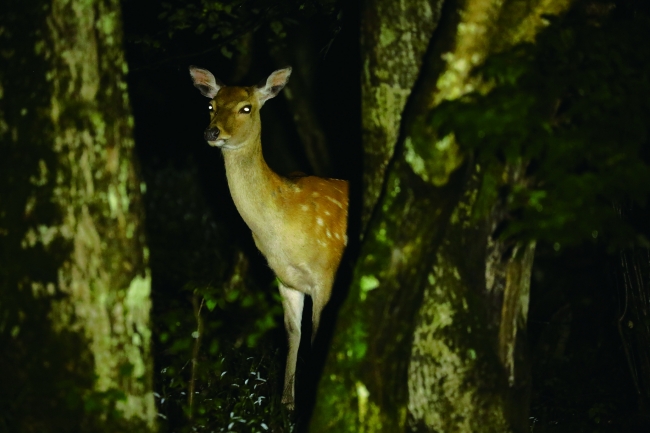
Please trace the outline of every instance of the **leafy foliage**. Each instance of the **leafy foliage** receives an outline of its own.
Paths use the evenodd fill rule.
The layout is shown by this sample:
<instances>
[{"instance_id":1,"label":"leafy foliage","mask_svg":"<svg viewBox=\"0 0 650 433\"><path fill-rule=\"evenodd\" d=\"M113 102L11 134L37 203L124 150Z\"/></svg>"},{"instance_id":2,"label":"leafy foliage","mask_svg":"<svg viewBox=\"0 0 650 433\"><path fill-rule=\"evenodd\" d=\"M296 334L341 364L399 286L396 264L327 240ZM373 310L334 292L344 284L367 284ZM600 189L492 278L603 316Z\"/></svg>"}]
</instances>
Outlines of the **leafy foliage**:
<instances>
[{"instance_id":1,"label":"leafy foliage","mask_svg":"<svg viewBox=\"0 0 650 433\"><path fill-rule=\"evenodd\" d=\"M196 167L189 162L185 168L163 167L153 171L145 170L150 192L145 195L151 251L151 266L154 277L154 312L153 316L157 371L155 384L159 414L164 431L259 431L290 431L291 425L281 401L282 363L277 350L269 347L273 342L270 333L281 322L282 310L277 288L264 288L250 276L248 257L232 243L225 228L229 224L215 217L198 186Z\"/></svg>"},{"instance_id":2,"label":"leafy foliage","mask_svg":"<svg viewBox=\"0 0 650 433\"><path fill-rule=\"evenodd\" d=\"M269 40L277 42L286 38L286 28L315 15L330 16L332 33L338 32L341 6L339 0L228 0L224 1L204 0L168 0L161 3L154 2L150 6L156 21L150 22L148 26L130 25L133 29L130 33L129 42L139 45L143 53L157 64L161 62L159 56L165 55L171 58L181 58L194 57L218 51L226 59L231 59L235 53L245 54L250 48L245 36L263 29ZM126 8L135 8L142 5L126 3Z\"/></svg>"},{"instance_id":3,"label":"leafy foliage","mask_svg":"<svg viewBox=\"0 0 650 433\"><path fill-rule=\"evenodd\" d=\"M276 431L290 431L291 425L278 391L281 387L283 371L279 367L282 363L277 350L272 350L265 335L278 323L281 312L279 301L271 305L261 292L248 289L240 284L243 280L242 267L237 267L229 281L221 287L203 287L193 289L194 318L189 313L193 305L176 303L160 317L158 339L161 347L165 347L164 353L157 357L161 366L156 387L160 417L168 422L167 427L174 432L179 425L182 431L244 431L249 432ZM193 399L187 398L191 392Z\"/></svg>"},{"instance_id":4,"label":"leafy foliage","mask_svg":"<svg viewBox=\"0 0 650 433\"><path fill-rule=\"evenodd\" d=\"M563 18L548 18L550 24L538 37L535 44L524 44L493 56L476 72L494 86L488 94L472 93L459 100L446 102L432 116L432 123L444 133L454 133L461 146L474 152L482 169L482 185L477 202L476 213L484 213L498 196L505 198L512 218L501 235L529 239L541 239L559 247L604 235L611 247L636 242L648 244L646 240L620 221L612 203L628 200L644 206L650 191L650 169L647 149L650 118L650 45L641 42L650 38L650 14L642 3L617 2L615 8L596 2L579 2L577 6ZM526 169L520 181L504 179L505 167L514 167L524 162Z\"/></svg>"},{"instance_id":5,"label":"leafy foliage","mask_svg":"<svg viewBox=\"0 0 650 433\"><path fill-rule=\"evenodd\" d=\"M160 385L156 394L159 410L159 416L164 422L164 431L231 432L290 432L293 428L285 406L281 402L281 397L277 390L282 381L283 370L279 368L279 352L266 349L271 355L260 355L261 351L229 348L218 353L202 356L199 364L194 391L194 403L190 413L188 401L188 382L187 378L191 365L190 361L179 367L175 365L166 366L161 369ZM177 425L183 426L178 430Z\"/></svg>"}]
</instances>

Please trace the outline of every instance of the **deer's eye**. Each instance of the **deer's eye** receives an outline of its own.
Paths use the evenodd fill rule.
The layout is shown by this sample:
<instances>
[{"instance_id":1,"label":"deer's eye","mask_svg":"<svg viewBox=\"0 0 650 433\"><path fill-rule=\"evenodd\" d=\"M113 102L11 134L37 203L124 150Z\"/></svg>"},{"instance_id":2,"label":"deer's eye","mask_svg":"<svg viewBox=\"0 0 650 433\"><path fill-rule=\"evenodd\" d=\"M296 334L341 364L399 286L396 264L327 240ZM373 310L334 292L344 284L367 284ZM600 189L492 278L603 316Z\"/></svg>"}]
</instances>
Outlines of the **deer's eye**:
<instances>
[{"instance_id":1,"label":"deer's eye","mask_svg":"<svg viewBox=\"0 0 650 433\"><path fill-rule=\"evenodd\" d=\"M252 107L251 105L247 105L243 107L239 110L240 115L241 114L249 114L251 111Z\"/></svg>"},{"instance_id":2,"label":"deer's eye","mask_svg":"<svg viewBox=\"0 0 650 433\"><path fill-rule=\"evenodd\" d=\"M214 109L212 105L208 105L210 106L208 108L211 113L214 112Z\"/></svg>"}]
</instances>

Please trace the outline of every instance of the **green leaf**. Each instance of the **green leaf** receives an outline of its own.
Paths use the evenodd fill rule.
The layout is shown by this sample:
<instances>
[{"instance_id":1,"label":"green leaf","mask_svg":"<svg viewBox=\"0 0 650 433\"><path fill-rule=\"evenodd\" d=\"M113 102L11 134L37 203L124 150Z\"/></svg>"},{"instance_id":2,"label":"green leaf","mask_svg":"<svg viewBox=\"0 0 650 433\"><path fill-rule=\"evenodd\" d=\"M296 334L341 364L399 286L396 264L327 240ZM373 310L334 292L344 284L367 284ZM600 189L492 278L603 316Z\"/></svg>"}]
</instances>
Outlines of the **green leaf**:
<instances>
[{"instance_id":1,"label":"green leaf","mask_svg":"<svg viewBox=\"0 0 650 433\"><path fill-rule=\"evenodd\" d=\"M231 59L233 55L233 53L225 46L223 46L220 51L223 56L229 59Z\"/></svg>"}]
</instances>

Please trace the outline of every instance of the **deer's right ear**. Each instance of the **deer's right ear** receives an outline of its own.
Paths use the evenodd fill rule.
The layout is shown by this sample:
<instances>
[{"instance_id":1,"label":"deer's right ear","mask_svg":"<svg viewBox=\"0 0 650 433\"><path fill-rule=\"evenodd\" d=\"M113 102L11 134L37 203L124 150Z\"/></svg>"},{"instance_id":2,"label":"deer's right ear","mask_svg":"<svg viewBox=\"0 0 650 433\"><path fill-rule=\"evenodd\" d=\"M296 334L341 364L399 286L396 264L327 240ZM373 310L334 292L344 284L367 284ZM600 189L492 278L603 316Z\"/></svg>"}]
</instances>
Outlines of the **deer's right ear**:
<instances>
[{"instance_id":1,"label":"deer's right ear","mask_svg":"<svg viewBox=\"0 0 650 433\"><path fill-rule=\"evenodd\" d=\"M210 71L193 66L189 66L189 70L193 81L194 86L198 88L203 95L211 99L215 97L218 92L224 85L218 80L214 76Z\"/></svg>"}]
</instances>

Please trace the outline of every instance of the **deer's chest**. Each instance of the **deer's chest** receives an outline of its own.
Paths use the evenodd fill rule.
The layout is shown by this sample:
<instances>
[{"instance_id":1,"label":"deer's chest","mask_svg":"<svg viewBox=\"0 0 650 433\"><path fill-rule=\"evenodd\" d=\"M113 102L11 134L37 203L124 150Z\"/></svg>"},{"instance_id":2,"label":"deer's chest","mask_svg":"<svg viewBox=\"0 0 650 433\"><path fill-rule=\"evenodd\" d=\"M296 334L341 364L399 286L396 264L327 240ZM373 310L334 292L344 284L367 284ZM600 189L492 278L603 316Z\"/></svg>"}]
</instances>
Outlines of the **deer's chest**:
<instances>
[{"instance_id":1,"label":"deer's chest","mask_svg":"<svg viewBox=\"0 0 650 433\"><path fill-rule=\"evenodd\" d=\"M290 234L275 237L271 239L265 239L253 233L253 237L257 247L267 259L269 265L279 279L287 286L307 294L311 294L312 289L317 285L322 266L319 256L323 255L323 251L315 250L311 243Z\"/></svg>"}]
</instances>

